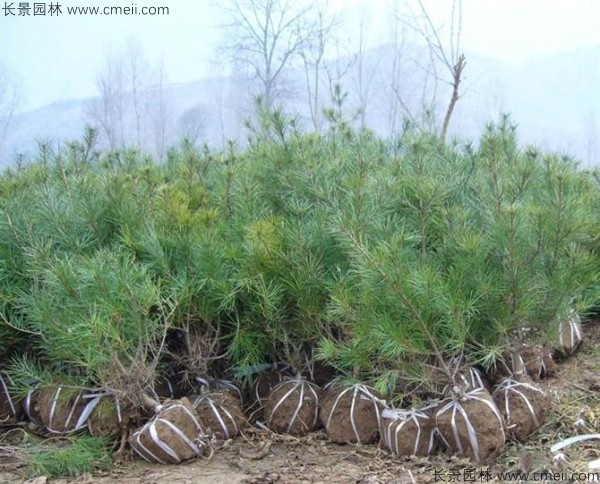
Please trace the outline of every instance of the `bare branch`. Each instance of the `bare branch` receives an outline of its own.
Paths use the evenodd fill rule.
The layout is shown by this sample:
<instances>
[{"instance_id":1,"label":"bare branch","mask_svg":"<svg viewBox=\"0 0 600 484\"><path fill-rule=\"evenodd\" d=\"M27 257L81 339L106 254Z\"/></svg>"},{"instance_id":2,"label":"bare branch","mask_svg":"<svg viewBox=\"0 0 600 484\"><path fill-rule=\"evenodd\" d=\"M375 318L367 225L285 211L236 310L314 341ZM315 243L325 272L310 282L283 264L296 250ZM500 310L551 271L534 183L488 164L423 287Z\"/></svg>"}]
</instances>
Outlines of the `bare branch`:
<instances>
[{"instance_id":1,"label":"bare branch","mask_svg":"<svg viewBox=\"0 0 600 484\"><path fill-rule=\"evenodd\" d=\"M271 109L281 91L284 73L294 58L298 56L311 31L303 21L313 5L305 5L299 8L296 3L285 0L257 0L250 2L242 0L235 0L230 12L234 19L229 25L229 34L227 50L231 59L241 62L251 68L253 77L259 81L261 95L267 109Z\"/></svg>"}]
</instances>

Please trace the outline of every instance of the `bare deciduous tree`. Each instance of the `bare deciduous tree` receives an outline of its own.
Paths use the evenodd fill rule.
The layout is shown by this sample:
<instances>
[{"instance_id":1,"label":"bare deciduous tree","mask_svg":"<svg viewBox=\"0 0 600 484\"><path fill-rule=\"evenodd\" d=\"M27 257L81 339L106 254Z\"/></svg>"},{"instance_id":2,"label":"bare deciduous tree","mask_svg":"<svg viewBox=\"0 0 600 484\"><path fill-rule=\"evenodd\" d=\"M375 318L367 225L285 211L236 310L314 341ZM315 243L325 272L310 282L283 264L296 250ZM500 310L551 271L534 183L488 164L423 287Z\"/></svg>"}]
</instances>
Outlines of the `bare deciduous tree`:
<instances>
[{"instance_id":1,"label":"bare deciduous tree","mask_svg":"<svg viewBox=\"0 0 600 484\"><path fill-rule=\"evenodd\" d=\"M107 142L110 149L116 149L124 145L125 141L125 112L126 108L125 103L126 99L125 82L125 78L122 59L119 57L107 57L104 62L103 66L96 77L96 84L99 94L99 98L93 100L89 109L89 114L93 122L98 125Z\"/></svg>"},{"instance_id":2,"label":"bare deciduous tree","mask_svg":"<svg viewBox=\"0 0 600 484\"><path fill-rule=\"evenodd\" d=\"M300 52L311 30L305 20L312 7L309 3L290 0L234 0L228 12L234 20L229 25L229 39L226 50L233 61L249 68L251 76L257 80L260 86L259 94L266 109L271 110L275 102L282 94L284 87L282 80L286 69L290 63Z\"/></svg>"},{"instance_id":3,"label":"bare deciduous tree","mask_svg":"<svg viewBox=\"0 0 600 484\"><path fill-rule=\"evenodd\" d=\"M144 104L143 97L147 88L147 79L149 67L140 44L131 40L127 46L126 57L126 68L127 86L131 99L135 124L136 138L136 145L139 150L142 146L142 108Z\"/></svg>"},{"instance_id":4,"label":"bare deciduous tree","mask_svg":"<svg viewBox=\"0 0 600 484\"><path fill-rule=\"evenodd\" d=\"M363 129L366 125L367 108L373 95L373 80L378 69L379 59L373 57L373 51L367 56L367 26L370 22L367 14L364 10L360 16L358 34L358 44L355 56L354 66L355 70L354 75L354 87L358 101L358 109L360 125Z\"/></svg>"},{"instance_id":5,"label":"bare deciduous tree","mask_svg":"<svg viewBox=\"0 0 600 484\"><path fill-rule=\"evenodd\" d=\"M462 53L460 45L462 32L462 0L452 0L452 7L450 19L450 29L448 42L442 42L441 30L434 23L422 0L416 0L418 13L412 15L409 20L401 19L404 23L419 34L425 41L428 47L430 56L429 63L425 69L428 78L433 79L434 85L431 104L424 99L422 105L425 109L428 105L435 106L436 91L435 82L439 80L450 85L451 89L451 96L446 108L440 131L441 140L445 141L453 112L461 95L460 88L466 63L466 56ZM439 73L440 69L446 72L445 77Z\"/></svg>"},{"instance_id":6,"label":"bare deciduous tree","mask_svg":"<svg viewBox=\"0 0 600 484\"><path fill-rule=\"evenodd\" d=\"M331 41L334 35L334 31L338 24L338 18L328 18L322 4L318 4L316 12L316 18L313 25L312 35L308 36L299 52L303 62L309 111L311 122L316 132L320 132L322 127L323 117L323 112L321 98L321 76L324 66L324 57L327 44Z\"/></svg>"},{"instance_id":7,"label":"bare deciduous tree","mask_svg":"<svg viewBox=\"0 0 600 484\"><path fill-rule=\"evenodd\" d=\"M145 57L142 47L131 39L125 49L116 54L108 55L96 78L99 97L90 103L89 116L93 124L98 127L110 149L115 149L131 144L140 150L154 151L161 159L164 153L172 120L171 108L165 85L165 70L163 65L153 71Z\"/></svg>"},{"instance_id":8,"label":"bare deciduous tree","mask_svg":"<svg viewBox=\"0 0 600 484\"><path fill-rule=\"evenodd\" d=\"M152 126L152 130L155 146L155 152L159 160L163 160L166 150L167 142L173 119L172 106L166 86L166 75L163 61L161 62L156 75L156 84L149 92L148 100L149 98L148 107Z\"/></svg>"}]
</instances>

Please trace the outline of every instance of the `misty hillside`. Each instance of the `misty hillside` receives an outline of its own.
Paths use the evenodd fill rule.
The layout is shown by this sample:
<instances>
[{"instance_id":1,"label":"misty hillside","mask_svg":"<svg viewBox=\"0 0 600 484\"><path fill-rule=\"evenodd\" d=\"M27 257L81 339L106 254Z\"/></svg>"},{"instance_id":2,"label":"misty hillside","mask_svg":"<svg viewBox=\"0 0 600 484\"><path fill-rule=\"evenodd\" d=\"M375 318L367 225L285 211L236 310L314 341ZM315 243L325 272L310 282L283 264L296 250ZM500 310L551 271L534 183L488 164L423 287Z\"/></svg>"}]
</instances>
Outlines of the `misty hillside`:
<instances>
[{"instance_id":1,"label":"misty hillside","mask_svg":"<svg viewBox=\"0 0 600 484\"><path fill-rule=\"evenodd\" d=\"M464 96L457 105L451 125L451 133L475 139L483 125L501 113L510 113L519 126L521 141L568 152L582 161L584 165L600 166L600 46L539 59L519 66L510 66L496 60L468 54L463 89ZM243 119L250 113L250 86L239 79L212 78L183 84L169 85L165 92L168 105L168 123L167 144L174 143L185 132L183 122L191 111L201 113L201 122L195 129L199 140L218 147L225 139L244 139ZM36 140L52 140L57 143L79 137L85 123L90 121L89 114L92 98L56 102L35 110L16 115L8 133L5 150L0 157L0 166L7 166L17 153L32 153ZM389 80L392 76L390 47L381 46L366 53L363 62L363 98L368 99L363 120L366 125L385 135L391 132ZM416 111L422 98L424 75L418 64L419 53L406 57L398 71L405 98ZM298 90L289 97L286 109L305 121L309 120L306 97L302 92L303 72L290 74L289 85ZM356 75L341 79L343 89L348 92L347 110L354 113L359 105ZM441 119L449 95L442 86L438 86L437 117ZM151 148L153 133L149 131L143 135ZM322 105L328 107L329 100L323 99Z\"/></svg>"}]
</instances>

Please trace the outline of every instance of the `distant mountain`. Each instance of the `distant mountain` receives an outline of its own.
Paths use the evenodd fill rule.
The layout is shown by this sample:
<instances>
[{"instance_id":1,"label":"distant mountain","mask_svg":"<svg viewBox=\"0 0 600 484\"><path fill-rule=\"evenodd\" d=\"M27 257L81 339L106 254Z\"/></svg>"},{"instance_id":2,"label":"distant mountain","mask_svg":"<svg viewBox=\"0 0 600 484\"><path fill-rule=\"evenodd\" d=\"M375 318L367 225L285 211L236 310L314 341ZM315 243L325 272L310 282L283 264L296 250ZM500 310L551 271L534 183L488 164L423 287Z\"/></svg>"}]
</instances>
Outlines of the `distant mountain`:
<instances>
[{"instance_id":1,"label":"distant mountain","mask_svg":"<svg viewBox=\"0 0 600 484\"><path fill-rule=\"evenodd\" d=\"M515 66L472 54L467 56L467 67L463 84L463 98L458 102L452 122L451 133L476 139L485 123L496 118L499 113L509 113L518 126L521 141L568 152L582 161L584 165L600 166L600 46L556 55ZM211 145L220 145L224 139L245 139L242 121L249 113L249 87L232 78L212 78L181 84L169 85L166 90L169 125L167 140L170 144L189 128L191 114L201 113L201 120L196 119L195 133ZM35 110L16 115L9 131L4 152L0 154L0 166L7 166L14 158L15 153L35 153L35 140L51 139L58 143L80 137L93 99L78 99L56 102ZM390 80L392 75L390 46L381 46L366 53L363 59L362 97L368 101L364 120L366 124L382 134L388 134L391 126ZM416 108L420 102L425 78L418 58L426 59L426 52L415 51L403 58L402 69L397 73L406 101ZM348 112L360 106L359 85L356 75L342 78L343 88L349 92L347 103ZM309 119L304 95L290 96L289 108L305 120ZM449 96L448 88L439 83L437 98L439 106L438 119L442 115ZM149 126L144 136L150 151L153 138L150 119L143 120ZM291 74L290 86L302 86L303 72ZM340 63L351 61L340 59Z\"/></svg>"}]
</instances>

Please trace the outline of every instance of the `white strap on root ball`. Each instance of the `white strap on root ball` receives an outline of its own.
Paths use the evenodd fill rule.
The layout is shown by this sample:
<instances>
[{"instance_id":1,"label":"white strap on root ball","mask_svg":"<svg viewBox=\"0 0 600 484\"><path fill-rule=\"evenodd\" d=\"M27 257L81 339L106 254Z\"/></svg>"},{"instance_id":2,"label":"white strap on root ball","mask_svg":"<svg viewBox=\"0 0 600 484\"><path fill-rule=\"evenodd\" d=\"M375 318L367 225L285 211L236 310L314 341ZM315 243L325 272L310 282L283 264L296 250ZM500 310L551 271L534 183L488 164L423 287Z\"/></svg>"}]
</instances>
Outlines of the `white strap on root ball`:
<instances>
[{"instance_id":1,"label":"white strap on root ball","mask_svg":"<svg viewBox=\"0 0 600 484\"><path fill-rule=\"evenodd\" d=\"M518 378L524 376L532 379L536 381L551 376L556 370L556 364L552 356L552 352L543 346L535 344L530 344L514 343L513 349L504 356L502 364L496 373L495 377Z\"/></svg>"},{"instance_id":2,"label":"white strap on root ball","mask_svg":"<svg viewBox=\"0 0 600 484\"><path fill-rule=\"evenodd\" d=\"M305 435L317 428L318 422L319 403L321 390L318 386L301 377L297 377L285 381L276 386L265 403L264 413L266 418L266 424L273 432L286 433L293 435Z\"/></svg>"},{"instance_id":3,"label":"white strap on root ball","mask_svg":"<svg viewBox=\"0 0 600 484\"><path fill-rule=\"evenodd\" d=\"M449 395L453 389L457 384L463 391L467 392L479 388L483 388L489 391L491 389L491 385L481 371L473 367L466 367L456 375L455 382L451 385L446 385L443 390L443 395Z\"/></svg>"},{"instance_id":4,"label":"white strap on root ball","mask_svg":"<svg viewBox=\"0 0 600 484\"><path fill-rule=\"evenodd\" d=\"M459 374L460 383L462 384L465 391L470 391L475 389L482 388L487 389L489 385L482 373L478 369L470 367Z\"/></svg>"},{"instance_id":5,"label":"white strap on root ball","mask_svg":"<svg viewBox=\"0 0 600 484\"><path fill-rule=\"evenodd\" d=\"M195 411L190 402L185 398L167 403L156 416L138 430L129 438L129 442L134 452L146 461L164 464L177 464L203 455L209 447L208 437L200 423Z\"/></svg>"},{"instance_id":6,"label":"white strap on root ball","mask_svg":"<svg viewBox=\"0 0 600 484\"><path fill-rule=\"evenodd\" d=\"M284 373L277 369L271 369L272 365L268 365L267 369L257 374L252 382L250 400L250 419L253 420L262 418L265 405L273 389L283 382L286 377Z\"/></svg>"},{"instance_id":7,"label":"white strap on root ball","mask_svg":"<svg viewBox=\"0 0 600 484\"><path fill-rule=\"evenodd\" d=\"M551 351L541 345L527 345L523 344L519 351L520 359L523 366L522 374L529 376L532 379L537 381L552 375L556 370L556 365L553 359Z\"/></svg>"},{"instance_id":8,"label":"white strap on root ball","mask_svg":"<svg viewBox=\"0 0 600 484\"><path fill-rule=\"evenodd\" d=\"M66 435L80 431L87 427L87 422L91 414L101 400L100 395L62 386L41 388L28 392L24 402L24 408L26 413L31 420L41 426L47 431L59 435Z\"/></svg>"},{"instance_id":9,"label":"white strap on root ball","mask_svg":"<svg viewBox=\"0 0 600 484\"><path fill-rule=\"evenodd\" d=\"M438 435L450 451L461 457L468 457L475 462L481 462L490 457L497 455L504 446L505 442L504 422L499 410L487 390L480 388L467 393L461 398L453 398L446 403L442 402L440 409L435 414L435 424Z\"/></svg>"},{"instance_id":10,"label":"white strap on root ball","mask_svg":"<svg viewBox=\"0 0 600 484\"><path fill-rule=\"evenodd\" d=\"M344 388L334 385L328 388L321 407L321 420L331 441L341 443L355 443L364 444L373 442L376 438L381 425L381 412L385 406L385 402L377 395L374 390L362 384L357 384Z\"/></svg>"},{"instance_id":11,"label":"white strap on root ball","mask_svg":"<svg viewBox=\"0 0 600 484\"><path fill-rule=\"evenodd\" d=\"M21 403L17 401L11 393L11 389L13 385L13 382L9 375L3 372L0 372L0 424L10 424L19 421L22 414Z\"/></svg>"},{"instance_id":12,"label":"white strap on root ball","mask_svg":"<svg viewBox=\"0 0 600 484\"><path fill-rule=\"evenodd\" d=\"M124 430L129 426L130 422L139 416L139 410L134 408L131 404L125 404L119 400L116 396L109 392L100 395L101 399L97 406L93 410L87 422L88 431L92 436L99 437L111 437L115 438L121 435Z\"/></svg>"},{"instance_id":13,"label":"white strap on root ball","mask_svg":"<svg viewBox=\"0 0 600 484\"><path fill-rule=\"evenodd\" d=\"M238 435L245 422L245 418L241 409L238 398L229 393L225 391L200 395L194 399L193 405L202 424L218 438L228 440Z\"/></svg>"},{"instance_id":14,"label":"white strap on root ball","mask_svg":"<svg viewBox=\"0 0 600 484\"><path fill-rule=\"evenodd\" d=\"M549 399L539 386L531 382L523 382L512 379L507 379L500 383L496 388L493 394L493 398L505 420L509 436L517 440L522 441L541 426L547 412L549 404Z\"/></svg>"},{"instance_id":15,"label":"white strap on root ball","mask_svg":"<svg viewBox=\"0 0 600 484\"><path fill-rule=\"evenodd\" d=\"M559 320L559 346L558 350L565 356L573 354L580 344L583 338L581 326L581 321L580 317L576 312L572 310L569 315L568 320Z\"/></svg>"},{"instance_id":16,"label":"white strap on root ball","mask_svg":"<svg viewBox=\"0 0 600 484\"><path fill-rule=\"evenodd\" d=\"M178 388L178 383L171 375L162 375L156 379L153 385L147 388L148 394L154 399L160 402L169 399L176 399L181 394Z\"/></svg>"},{"instance_id":17,"label":"white strap on root ball","mask_svg":"<svg viewBox=\"0 0 600 484\"><path fill-rule=\"evenodd\" d=\"M242 405L244 400L242 392L238 386L233 381L224 379L196 376L194 379L196 383L200 388L200 393L209 392L227 392L233 397L237 399L239 404Z\"/></svg>"},{"instance_id":18,"label":"white strap on root ball","mask_svg":"<svg viewBox=\"0 0 600 484\"><path fill-rule=\"evenodd\" d=\"M435 434L432 419L425 413L415 410L407 410L385 409L381 415L381 427L380 431L382 442L393 454L400 456L429 456L433 449L435 444Z\"/></svg>"}]
</instances>

